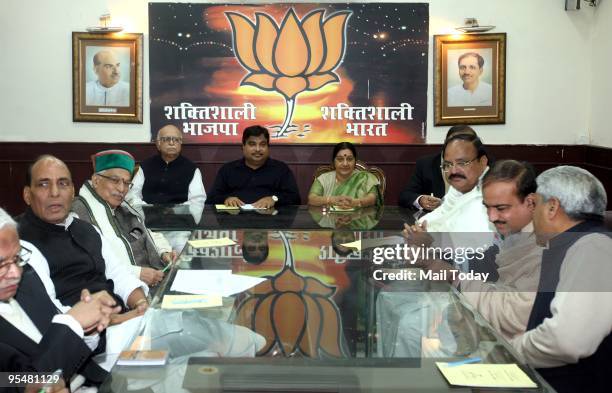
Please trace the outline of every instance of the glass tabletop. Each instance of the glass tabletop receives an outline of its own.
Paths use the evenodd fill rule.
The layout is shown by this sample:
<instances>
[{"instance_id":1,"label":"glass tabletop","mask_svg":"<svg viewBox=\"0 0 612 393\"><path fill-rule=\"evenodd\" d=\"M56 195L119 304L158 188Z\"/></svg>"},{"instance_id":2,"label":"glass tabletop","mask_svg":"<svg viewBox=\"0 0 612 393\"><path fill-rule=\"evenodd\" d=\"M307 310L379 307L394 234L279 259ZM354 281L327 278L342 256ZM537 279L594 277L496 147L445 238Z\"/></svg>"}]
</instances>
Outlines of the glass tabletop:
<instances>
[{"instance_id":1,"label":"glass tabletop","mask_svg":"<svg viewBox=\"0 0 612 393\"><path fill-rule=\"evenodd\" d=\"M209 392L231 391L260 392L279 391L326 392L473 391L449 386L434 363L480 357L483 363L519 363L511 348L450 284L425 280L387 281L376 279L375 270L390 272L414 268L398 262L376 265L371 263L370 250L356 250L342 245L356 240L379 239L397 232L344 230L196 229L191 234L191 240L229 238L236 244L219 247L205 248L185 247L177 263L169 272L153 298L151 306L141 321L135 338L129 340L127 348L169 351L167 365L158 367L115 366L102 391L122 392L144 389L156 392L204 391ZM233 280L237 277L243 281L260 277L256 286L232 294L226 293L215 307L201 308L169 309L161 306L165 296L183 294L181 285L190 280L202 293L217 280ZM553 391L528 365L518 364L538 384L538 388L523 391Z\"/></svg>"},{"instance_id":2,"label":"glass tabletop","mask_svg":"<svg viewBox=\"0 0 612 393\"><path fill-rule=\"evenodd\" d=\"M141 207L145 217L147 227L152 230L173 230L177 231L199 229L301 229L305 230L326 229L350 229L369 230L373 229L382 230L401 230L404 223L414 223L416 211L396 206L386 206L362 208L345 212L331 212L320 207L298 206L281 206L277 208L267 210L247 211L234 210L230 211L219 211L212 205L201 206L179 205L145 205Z\"/></svg>"}]
</instances>

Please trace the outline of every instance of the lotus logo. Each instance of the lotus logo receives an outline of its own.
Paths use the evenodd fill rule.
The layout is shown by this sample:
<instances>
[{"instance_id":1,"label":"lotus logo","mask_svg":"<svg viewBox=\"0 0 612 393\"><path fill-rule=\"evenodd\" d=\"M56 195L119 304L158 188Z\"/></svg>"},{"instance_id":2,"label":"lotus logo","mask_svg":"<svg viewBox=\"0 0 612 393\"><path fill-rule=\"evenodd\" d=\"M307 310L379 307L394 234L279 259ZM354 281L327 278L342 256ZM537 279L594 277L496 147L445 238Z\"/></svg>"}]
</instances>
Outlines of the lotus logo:
<instances>
[{"instance_id":1,"label":"lotus logo","mask_svg":"<svg viewBox=\"0 0 612 393\"><path fill-rule=\"evenodd\" d=\"M266 91L276 91L284 97L286 104L285 118L277 136L282 136L291 122L298 94L306 90L315 91L330 83L340 81L338 76L333 71L342 63L346 45L346 23L352 12L348 11L336 12L323 21L324 10L313 10L300 21L292 8L287 11L279 27L273 18L264 13L256 13L256 23L243 15L235 12L225 12L232 28L234 52L238 61L249 73L239 85L251 85Z\"/></svg>"},{"instance_id":2,"label":"lotus logo","mask_svg":"<svg viewBox=\"0 0 612 393\"><path fill-rule=\"evenodd\" d=\"M257 354L261 356L282 356L291 357L296 356L334 358L347 357L340 314L339 310L332 297L337 290L312 277L304 277L295 270L291 247L285 233L279 232L285 251L285 263L281 271L248 291L246 297L240 300L235 312L234 323L250 328L266 338L267 344Z\"/></svg>"}]
</instances>

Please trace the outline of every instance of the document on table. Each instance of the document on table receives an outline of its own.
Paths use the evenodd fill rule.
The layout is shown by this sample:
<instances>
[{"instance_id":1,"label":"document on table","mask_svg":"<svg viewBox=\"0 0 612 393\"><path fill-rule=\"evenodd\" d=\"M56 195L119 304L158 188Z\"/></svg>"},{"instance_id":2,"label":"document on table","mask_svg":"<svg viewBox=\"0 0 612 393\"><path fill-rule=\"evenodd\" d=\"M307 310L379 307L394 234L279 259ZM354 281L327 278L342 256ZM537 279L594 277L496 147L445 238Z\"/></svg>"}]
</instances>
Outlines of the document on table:
<instances>
[{"instance_id":1,"label":"document on table","mask_svg":"<svg viewBox=\"0 0 612 393\"><path fill-rule=\"evenodd\" d=\"M390 236L386 237L377 239L363 239L347 243L339 244L342 246L359 250L384 246L389 246L397 244L405 244L405 239L401 236Z\"/></svg>"},{"instance_id":2,"label":"document on table","mask_svg":"<svg viewBox=\"0 0 612 393\"><path fill-rule=\"evenodd\" d=\"M256 207L251 204L245 204L241 206L240 209L245 211L262 210L267 210L267 208L261 207Z\"/></svg>"},{"instance_id":3,"label":"document on table","mask_svg":"<svg viewBox=\"0 0 612 393\"><path fill-rule=\"evenodd\" d=\"M537 384L522 370L515 364L464 364L456 366L450 366L444 362L436 362L436 365L450 385L456 386L498 388L538 388Z\"/></svg>"},{"instance_id":4,"label":"document on table","mask_svg":"<svg viewBox=\"0 0 612 393\"><path fill-rule=\"evenodd\" d=\"M213 239L206 239L192 240L188 241L189 245L195 248L201 248L216 247L232 245L236 244L236 242L226 237L225 238Z\"/></svg>"},{"instance_id":5,"label":"document on table","mask_svg":"<svg viewBox=\"0 0 612 393\"><path fill-rule=\"evenodd\" d=\"M215 208L217 211L234 210L240 210L240 207L234 206L228 206L224 204L217 204L216 203Z\"/></svg>"},{"instance_id":6,"label":"document on table","mask_svg":"<svg viewBox=\"0 0 612 393\"><path fill-rule=\"evenodd\" d=\"M140 326L143 316L138 316L117 325L109 326L106 330L106 349L105 356L96 355L96 362L101 367L108 371L110 371L117 359L121 351L126 348L129 342L136 334Z\"/></svg>"},{"instance_id":7,"label":"document on table","mask_svg":"<svg viewBox=\"0 0 612 393\"><path fill-rule=\"evenodd\" d=\"M161 306L162 309L191 309L200 308L217 307L222 305L222 297L218 295L164 295Z\"/></svg>"},{"instance_id":8,"label":"document on table","mask_svg":"<svg viewBox=\"0 0 612 393\"><path fill-rule=\"evenodd\" d=\"M246 290L266 280L267 279L263 278L231 274L231 270L178 270L170 290L187 293L206 295L218 295L226 297Z\"/></svg>"}]
</instances>

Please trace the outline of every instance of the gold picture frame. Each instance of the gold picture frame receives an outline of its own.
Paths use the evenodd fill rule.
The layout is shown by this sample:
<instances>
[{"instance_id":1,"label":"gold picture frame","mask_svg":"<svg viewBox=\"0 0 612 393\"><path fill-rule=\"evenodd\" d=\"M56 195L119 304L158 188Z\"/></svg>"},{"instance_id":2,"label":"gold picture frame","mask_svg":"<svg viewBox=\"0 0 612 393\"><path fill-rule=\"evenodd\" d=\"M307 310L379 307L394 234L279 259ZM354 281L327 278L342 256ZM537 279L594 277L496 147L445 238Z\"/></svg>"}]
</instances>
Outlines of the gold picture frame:
<instances>
[{"instance_id":1,"label":"gold picture frame","mask_svg":"<svg viewBox=\"0 0 612 393\"><path fill-rule=\"evenodd\" d=\"M487 34L434 35L434 125L477 124L504 124L506 115L505 106L505 73L506 51L506 33L492 33Z\"/></svg>"},{"instance_id":2,"label":"gold picture frame","mask_svg":"<svg viewBox=\"0 0 612 393\"><path fill-rule=\"evenodd\" d=\"M73 122L82 122L143 123L142 80L143 33L102 33L72 32L73 95Z\"/></svg>"}]
</instances>

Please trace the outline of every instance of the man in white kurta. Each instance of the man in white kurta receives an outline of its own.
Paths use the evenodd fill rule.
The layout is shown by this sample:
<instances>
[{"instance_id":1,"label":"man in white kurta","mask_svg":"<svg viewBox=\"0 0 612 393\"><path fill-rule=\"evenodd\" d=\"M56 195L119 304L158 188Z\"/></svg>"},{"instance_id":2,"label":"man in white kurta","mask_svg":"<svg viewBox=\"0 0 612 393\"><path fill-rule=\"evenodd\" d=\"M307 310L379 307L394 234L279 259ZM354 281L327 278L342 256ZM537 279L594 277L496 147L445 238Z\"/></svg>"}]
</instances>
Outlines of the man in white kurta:
<instances>
[{"instance_id":1,"label":"man in white kurta","mask_svg":"<svg viewBox=\"0 0 612 393\"><path fill-rule=\"evenodd\" d=\"M93 60L94 71L98 78L97 80L87 82L85 96L86 105L91 106L102 106L125 107L130 106L130 87L128 83L121 80L120 63L115 53L111 50L106 49L98 52L94 55Z\"/></svg>"},{"instance_id":2,"label":"man in white kurta","mask_svg":"<svg viewBox=\"0 0 612 393\"><path fill-rule=\"evenodd\" d=\"M475 52L468 52L461 55L458 60L459 76L463 83L449 88L447 92L447 106L452 107L487 106L491 106L492 102L493 90L491 85L479 79L483 75L484 59L481 55Z\"/></svg>"},{"instance_id":3,"label":"man in white kurta","mask_svg":"<svg viewBox=\"0 0 612 393\"><path fill-rule=\"evenodd\" d=\"M462 84L454 86L448 89L447 100L447 105L450 107L460 106L458 107L483 106L492 106L492 86L484 81L479 81L477 87L473 90L466 89Z\"/></svg>"},{"instance_id":4,"label":"man in white kurta","mask_svg":"<svg viewBox=\"0 0 612 393\"><path fill-rule=\"evenodd\" d=\"M470 232L479 233L491 233L485 240L492 243L494 227L489 221L486 210L483 204L481 185L482 178L488 170L488 160L480 139L472 135L458 134L448 139L444 145L442 169L450 185L449 190L444 197L441 205L434 211L421 217L418 222L429 232L462 233Z\"/></svg>"},{"instance_id":5,"label":"man in white kurta","mask_svg":"<svg viewBox=\"0 0 612 393\"><path fill-rule=\"evenodd\" d=\"M130 87L127 82L121 81L111 87L104 87L99 80L87 82L86 87L86 106L100 106L121 107L125 107L129 106L129 97Z\"/></svg>"}]
</instances>

